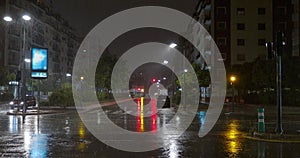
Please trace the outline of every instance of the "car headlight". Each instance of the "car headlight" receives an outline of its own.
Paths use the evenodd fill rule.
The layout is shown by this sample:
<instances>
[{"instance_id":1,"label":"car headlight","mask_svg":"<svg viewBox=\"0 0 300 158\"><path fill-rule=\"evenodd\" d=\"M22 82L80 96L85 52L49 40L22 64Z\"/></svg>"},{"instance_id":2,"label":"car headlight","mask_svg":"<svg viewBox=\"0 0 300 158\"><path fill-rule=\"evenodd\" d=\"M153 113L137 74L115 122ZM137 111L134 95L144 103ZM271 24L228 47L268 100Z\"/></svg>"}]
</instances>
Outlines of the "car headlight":
<instances>
[{"instance_id":1,"label":"car headlight","mask_svg":"<svg viewBox=\"0 0 300 158\"><path fill-rule=\"evenodd\" d=\"M23 105L25 103L22 101L19 103Z\"/></svg>"},{"instance_id":2,"label":"car headlight","mask_svg":"<svg viewBox=\"0 0 300 158\"><path fill-rule=\"evenodd\" d=\"M8 103L10 104L8 105L13 105L15 103L12 101Z\"/></svg>"}]
</instances>

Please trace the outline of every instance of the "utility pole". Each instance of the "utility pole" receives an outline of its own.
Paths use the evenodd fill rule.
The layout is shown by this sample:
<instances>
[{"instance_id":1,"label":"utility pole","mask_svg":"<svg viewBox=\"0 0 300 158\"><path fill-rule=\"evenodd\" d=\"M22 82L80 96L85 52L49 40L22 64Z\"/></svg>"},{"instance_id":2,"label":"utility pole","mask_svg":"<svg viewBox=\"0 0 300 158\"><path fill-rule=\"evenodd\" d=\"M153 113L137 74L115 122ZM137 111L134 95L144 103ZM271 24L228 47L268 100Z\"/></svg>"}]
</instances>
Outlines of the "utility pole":
<instances>
[{"instance_id":1,"label":"utility pole","mask_svg":"<svg viewBox=\"0 0 300 158\"><path fill-rule=\"evenodd\" d=\"M283 44L283 36L284 36L282 32L278 32L277 35L276 39L277 45L277 51L276 60L277 74L276 78L277 86L277 120L276 133L281 134L283 133L282 124L282 62Z\"/></svg>"},{"instance_id":2,"label":"utility pole","mask_svg":"<svg viewBox=\"0 0 300 158\"><path fill-rule=\"evenodd\" d=\"M267 51L268 51L267 55L267 59L273 59L274 56L276 60L276 76L277 94L277 101L276 99L277 105L277 116L276 127L275 131L277 134L281 134L283 133L282 124L282 62L283 46L285 45L283 40L284 36L284 35L280 30L276 35L276 48L275 50L272 42L270 42L266 43Z\"/></svg>"}]
</instances>

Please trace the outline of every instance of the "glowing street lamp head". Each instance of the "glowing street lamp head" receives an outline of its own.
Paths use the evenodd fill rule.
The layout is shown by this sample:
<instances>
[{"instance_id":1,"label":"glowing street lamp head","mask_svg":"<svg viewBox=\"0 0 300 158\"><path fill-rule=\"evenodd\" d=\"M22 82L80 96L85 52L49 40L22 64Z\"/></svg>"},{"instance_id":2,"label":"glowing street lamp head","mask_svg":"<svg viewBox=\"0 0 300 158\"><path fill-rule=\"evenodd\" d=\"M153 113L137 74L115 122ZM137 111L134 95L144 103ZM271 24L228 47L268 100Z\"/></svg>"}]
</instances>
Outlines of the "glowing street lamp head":
<instances>
[{"instance_id":1,"label":"glowing street lamp head","mask_svg":"<svg viewBox=\"0 0 300 158\"><path fill-rule=\"evenodd\" d=\"M168 46L171 48L175 48L177 45L178 44L172 43Z\"/></svg>"},{"instance_id":2,"label":"glowing street lamp head","mask_svg":"<svg viewBox=\"0 0 300 158\"><path fill-rule=\"evenodd\" d=\"M26 58L23 60L27 63L30 63L31 61L31 59Z\"/></svg>"},{"instance_id":3,"label":"glowing street lamp head","mask_svg":"<svg viewBox=\"0 0 300 158\"><path fill-rule=\"evenodd\" d=\"M31 20L31 17L28 15L23 15L22 18L27 21Z\"/></svg>"},{"instance_id":4,"label":"glowing street lamp head","mask_svg":"<svg viewBox=\"0 0 300 158\"><path fill-rule=\"evenodd\" d=\"M236 77L235 76L231 76L230 79L231 83L232 82L236 81Z\"/></svg>"},{"instance_id":5,"label":"glowing street lamp head","mask_svg":"<svg viewBox=\"0 0 300 158\"><path fill-rule=\"evenodd\" d=\"M2 18L4 19L4 20L8 22L12 21L12 18L10 16L6 16Z\"/></svg>"}]
</instances>

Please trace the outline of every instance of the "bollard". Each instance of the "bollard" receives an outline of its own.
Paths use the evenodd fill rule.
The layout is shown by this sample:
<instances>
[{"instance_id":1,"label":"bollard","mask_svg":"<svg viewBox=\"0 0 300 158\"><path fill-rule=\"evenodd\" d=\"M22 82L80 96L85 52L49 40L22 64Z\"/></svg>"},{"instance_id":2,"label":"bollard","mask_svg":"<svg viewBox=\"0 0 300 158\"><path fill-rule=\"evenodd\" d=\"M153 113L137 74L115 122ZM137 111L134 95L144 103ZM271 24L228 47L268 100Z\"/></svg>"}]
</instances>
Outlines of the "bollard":
<instances>
[{"instance_id":1,"label":"bollard","mask_svg":"<svg viewBox=\"0 0 300 158\"><path fill-rule=\"evenodd\" d=\"M264 108L258 108L258 132L261 133L265 133L265 129L264 114Z\"/></svg>"}]
</instances>

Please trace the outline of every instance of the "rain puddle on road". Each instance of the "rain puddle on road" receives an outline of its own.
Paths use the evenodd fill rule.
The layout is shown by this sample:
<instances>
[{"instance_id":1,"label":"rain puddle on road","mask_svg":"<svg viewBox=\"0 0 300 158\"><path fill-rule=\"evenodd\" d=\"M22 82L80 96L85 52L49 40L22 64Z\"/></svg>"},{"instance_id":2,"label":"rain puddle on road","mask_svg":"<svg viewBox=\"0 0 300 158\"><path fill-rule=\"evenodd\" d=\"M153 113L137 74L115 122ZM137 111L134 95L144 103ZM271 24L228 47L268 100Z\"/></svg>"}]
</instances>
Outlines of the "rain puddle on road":
<instances>
[{"instance_id":1,"label":"rain puddle on road","mask_svg":"<svg viewBox=\"0 0 300 158\"><path fill-rule=\"evenodd\" d=\"M240 122L238 120L232 119L234 120L230 120L230 121L227 125L227 131L226 129L224 136L225 134L225 142L224 140L225 146L225 153L226 153L228 157L237 157L241 151L242 150L243 138L243 133L239 131Z\"/></svg>"}]
</instances>

